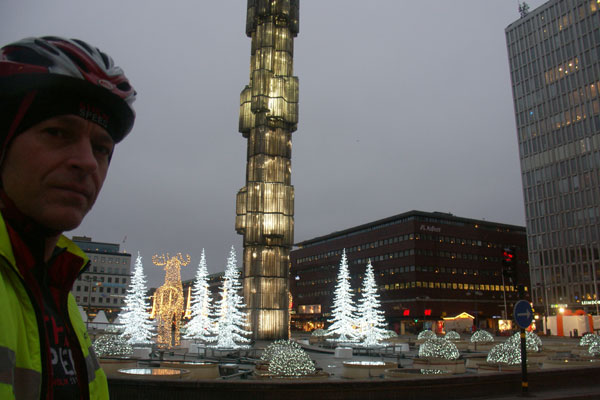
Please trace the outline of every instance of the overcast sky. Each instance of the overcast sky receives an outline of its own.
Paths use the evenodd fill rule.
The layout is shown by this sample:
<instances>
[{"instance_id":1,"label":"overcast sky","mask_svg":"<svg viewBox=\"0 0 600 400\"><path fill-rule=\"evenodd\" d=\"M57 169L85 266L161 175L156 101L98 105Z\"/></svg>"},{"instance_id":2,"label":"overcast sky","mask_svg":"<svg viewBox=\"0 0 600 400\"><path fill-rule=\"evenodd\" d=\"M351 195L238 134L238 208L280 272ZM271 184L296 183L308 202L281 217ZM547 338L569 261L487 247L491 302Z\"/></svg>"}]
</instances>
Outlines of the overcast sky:
<instances>
[{"instance_id":1,"label":"overcast sky","mask_svg":"<svg viewBox=\"0 0 600 400\"><path fill-rule=\"evenodd\" d=\"M302 0L300 6L300 33L295 40L294 73L300 79L300 108L298 130L293 134L292 183L295 188L295 243L411 210L451 212L455 215L524 226L524 209L504 29L519 17L517 0L410 1L406 0ZM235 246L241 264L242 236L235 234L235 194L245 183L246 141L238 131L239 93L249 81L250 40L245 34L246 0L178 0L169 2L145 0L1 0L0 5L0 36L3 44L29 36L56 35L83 39L107 52L123 68L138 93L135 130L117 147L106 183L93 211L79 228L67 235L87 235L97 241L118 243L134 257L140 250L150 286L160 286L165 272L150 261L154 253L190 253L193 262L182 270L183 279L193 278L202 248L206 249L209 272L223 271L230 246ZM543 0L529 1L532 10Z\"/></svg>"}]
</instances>

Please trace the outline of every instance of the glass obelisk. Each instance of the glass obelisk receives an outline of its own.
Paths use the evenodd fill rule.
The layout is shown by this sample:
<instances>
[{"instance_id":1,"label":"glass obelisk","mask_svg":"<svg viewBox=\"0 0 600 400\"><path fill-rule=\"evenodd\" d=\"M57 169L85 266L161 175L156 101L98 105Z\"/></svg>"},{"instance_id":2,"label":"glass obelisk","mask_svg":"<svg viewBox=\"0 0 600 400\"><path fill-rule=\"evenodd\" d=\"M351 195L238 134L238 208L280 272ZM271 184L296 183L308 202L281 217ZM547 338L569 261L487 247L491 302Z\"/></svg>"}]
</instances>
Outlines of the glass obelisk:
<instances>
[{"instance_id":1,"label":"glass obelisk","mask_svg":"<svg viewBox=\"0 0 600 400\"><path fill-rule=\"evenodd\" d=\"M237 193L236 216L236 231L243 236L243 291L254 339L280 339L288 337L289 312L288 288L289 255L293 242L294 188L291 184L291 134L297 129L298 113L298 78L293 75L293 39L298 34L299 20L299 0L248 0L246 33L251 39L250 84L241 92L239 130L248 141L247 152L246 185Z\"/></svg>"}]
</instances>

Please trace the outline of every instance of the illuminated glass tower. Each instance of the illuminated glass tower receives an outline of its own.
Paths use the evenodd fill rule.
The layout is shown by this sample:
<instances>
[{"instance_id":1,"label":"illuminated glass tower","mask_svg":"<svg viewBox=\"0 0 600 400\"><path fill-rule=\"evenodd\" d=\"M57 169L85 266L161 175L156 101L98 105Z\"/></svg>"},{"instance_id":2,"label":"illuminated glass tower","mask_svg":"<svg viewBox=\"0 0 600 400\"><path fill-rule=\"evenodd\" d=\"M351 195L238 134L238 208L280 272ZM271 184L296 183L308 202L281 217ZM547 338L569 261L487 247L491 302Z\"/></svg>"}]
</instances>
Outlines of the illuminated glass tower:
<instances>
[{"instance_id":1,"label":"illuminated glass tower","mask_svg":"<svg viewBox=\"0 0 600 400\"><path fill-rule=\"evenodd\" d=\"M518 138L527 227L532 296L538 310L553 315L559 307L582 309L598 314L598 280L600 276L600 94L600 0L552 0L530 12L525 4L520 6L521 18L508 26L505 31L509 58Z\"/></svg>"},{"instance_id":2,"label":"illuminated glass tower","mask_svg":"<svg viewBox=\"0 0 600 400\"><path fill-rule=\"evenodd\" d=\"M241 92L239 130L248 141L247 154L246 185L237 193L236 216L236 231L243 236L243 289L254 339L274 339L287 338L289 321L288 296L289 254L293 241L294 190L291 184L291 134L297 129L298 111L298 78L293 75L293 38L298 34L299 0L248 0L246 32L251 39L250 84Z\"/></svg>"}]
</instances>

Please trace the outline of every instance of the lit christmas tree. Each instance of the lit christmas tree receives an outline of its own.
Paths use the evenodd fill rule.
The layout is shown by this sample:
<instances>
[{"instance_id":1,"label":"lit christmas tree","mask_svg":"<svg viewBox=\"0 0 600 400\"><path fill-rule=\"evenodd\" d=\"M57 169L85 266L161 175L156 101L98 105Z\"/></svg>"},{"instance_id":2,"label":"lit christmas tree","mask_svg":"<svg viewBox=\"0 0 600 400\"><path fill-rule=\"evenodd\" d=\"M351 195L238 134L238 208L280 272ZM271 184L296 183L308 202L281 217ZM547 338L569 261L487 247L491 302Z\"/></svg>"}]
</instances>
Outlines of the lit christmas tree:
<instances>
[{"instance_id":1,"label":"lit christmas tree","mask_svg":"<svg viewBox=\"0 0 600 400\"><path fill-rule=\"evenodd\" d=\"M385 332L386 324L383 310L381 310L381 305L380 301L372 265L369 259L364 278L358 308L358 323L362 340L362 345L368 347L377 346L386 336Z\"/></svg>"},{"instance_id":2,"label":"lit christmas tree","mask_svg":"<svg viewBox=\"0 0 600 400\"><path fill-rule=\"evenodd\" d=\"M214 325L211 308L211 295L208 282L208 273L206 264L205 252L203 248L195 281L192 290L191 313L191 319L186 326L186 338L199 340L203 342L210 342L214 341Z\"/></svg>"},{"instance_id":3,"label":"lit christmas tree","mask_svg":"<svg viewBox=\"0 0 600 400\"><path fill-rule=\"evenodd\" d=\"M241 272L237 269L235 249L232 246L225 271L221 292L221 298L216 304L217 316L216 330L217 335L215 348L236 348L243 347L243 343L247 343L251 340L246 337L253 333L244 329L247 324L247 314L241 310L245 307L242 296L240 296L241 285L239 277Z\"/></svg>"},{"instance_id":4,"label":"lit christmas tree","mask_svg":"<svg viewBox=\"0 0 600 400\"><path fill-rule=\"evenodd\" d=\"M126 339L129 344L138 345L152 343L152 323L149 318L148 308L145 297L146 291L146 280L144 275L141 255L138 253L134 271L127 294L125 298L125 306L119 318L122 328L122 336Z\"/></svg>"},{"instance_id":5,"label":"lit christmas tree","mask_svg":"<svg viewBox=\"0 0 600 400\"><path fill-rule=\"evenodd\" d=\"M341 342L356 341L357 332L354 327L357 325L355 316L356 308L353 303L350 282L350 278L345 249L343 251L337 278L337 284L334 293L334 297L332 309L332 319L327 322L333 323L328 329L328 335L339 335L337 341Z\"/></svg>"}]
</instances>

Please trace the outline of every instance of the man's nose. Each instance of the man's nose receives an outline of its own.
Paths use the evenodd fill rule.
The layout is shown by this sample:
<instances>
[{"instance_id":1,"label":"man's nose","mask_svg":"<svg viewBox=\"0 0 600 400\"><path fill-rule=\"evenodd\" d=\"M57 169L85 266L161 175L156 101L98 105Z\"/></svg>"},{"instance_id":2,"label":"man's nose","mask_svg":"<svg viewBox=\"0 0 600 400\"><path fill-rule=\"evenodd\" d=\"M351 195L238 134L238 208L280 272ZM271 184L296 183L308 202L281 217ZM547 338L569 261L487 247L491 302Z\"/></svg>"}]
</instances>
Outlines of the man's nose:
<instances>
[{"instance_id":1,"label":"man's nose","mask_svg":"<svg viewBox=\"0 0 600 400\"><path fill-rule=\"evenodd\" d=\"M73 144L70 155L69 161L71 166L78 169L88 173L94 172L98 167L98 162L95 156L92 144L86 138L82 138Z\"/></svg>"}]
</instances>

